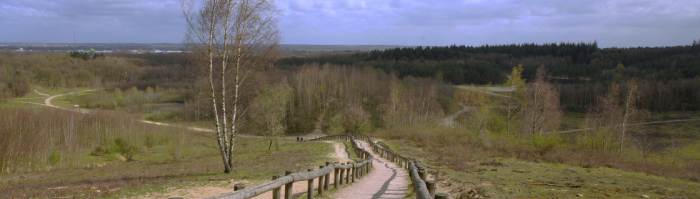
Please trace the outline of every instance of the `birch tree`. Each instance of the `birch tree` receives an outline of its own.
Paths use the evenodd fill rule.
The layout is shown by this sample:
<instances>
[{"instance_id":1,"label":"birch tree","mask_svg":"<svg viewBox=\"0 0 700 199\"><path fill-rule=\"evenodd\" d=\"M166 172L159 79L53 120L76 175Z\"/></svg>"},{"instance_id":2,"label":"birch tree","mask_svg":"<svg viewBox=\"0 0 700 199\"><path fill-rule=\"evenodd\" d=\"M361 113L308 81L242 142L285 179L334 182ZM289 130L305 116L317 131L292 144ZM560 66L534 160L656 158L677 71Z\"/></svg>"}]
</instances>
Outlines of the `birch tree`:
<instances>
[{"instance_id":1,"label":"birch tree","mask_svg":"<svg viewBox=\"0 0 700 199\"><path fill-rule=\"evenodd\" d=\"M188 26L188 31L184 39L192 51L191 56L192 62L198 66L203 72L208 81L208 91L211 102L213 124L215 128L217 144L222 157L225 173L229 173L233 165L233 156L235 136L239 133L236 128L243 112L240 102L242 90L251 74L258 69L271 65L279 56L278 45L281 39L277 26L281 12L276 7L274 1L264 0L179 0Z\"/></svg>"},{"instance_id":2,"label":"birch tree","mask_svg":"<svg viewBox=\"0 0 700 199\"><path fill-rule=\"evenodd\" d=\"M623 111L622 120L622 131L620 141L620 147L619 152L622 153L625 135L627 126L631 117L637 113L638 111L636 107L637 100L639 96L638 91L638 86L636 81L633 77L632 79L626 82L626 90L624 94L624 103L622 113Z\"/></svg>"},{"instance_id":3,"label":"birch tree","mask_svg":"<svg viewBox=\"0 0 700 199\"><path fill-rule=\"evenodd\" d=\"M548 80L544 65L542 65L537 70L534 82L529 86L526 95L527 102L524 108L523 116L521 119L522 124L525 128L527 135L532 137L533 141L537 135L541 136L545 132L555 131L558 127L560 120L563 115L563 112L560 106L559 94L554 87Z\"/></svg>"}]
</instances>

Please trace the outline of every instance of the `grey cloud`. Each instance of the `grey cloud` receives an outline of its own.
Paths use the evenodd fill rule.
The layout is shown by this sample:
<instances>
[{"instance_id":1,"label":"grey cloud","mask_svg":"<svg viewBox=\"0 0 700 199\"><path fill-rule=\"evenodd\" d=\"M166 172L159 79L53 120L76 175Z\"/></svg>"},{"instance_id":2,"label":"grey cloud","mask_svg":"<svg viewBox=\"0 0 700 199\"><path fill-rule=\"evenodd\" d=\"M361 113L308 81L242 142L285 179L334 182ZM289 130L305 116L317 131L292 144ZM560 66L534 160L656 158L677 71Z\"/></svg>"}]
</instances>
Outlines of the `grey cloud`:
<instances>
[{"instance_id":1,"label":"grey cloud","mask_svg":"<svg viewBox=\"0 0 700 199\"><path fill-rule=\"evenodd\" d=\"M389 44L412 45L441 45L456 44L479 45L489 43L554 42L565 41L591 41L597 39L602 46L675 45L686 43L698 37L696 32L700 32L700 1L690 0L464 0L279 0L278 4L284 13L280 26L286 43L326 44ZM4 0L0 4L0 26L5 27L0 33L1 41L38 41L61 42L72 41L72 31L76 30L84 42L180 42L185 32L185 23L181 16L179 4L173 0ZM664 35L674 35L665 39Z\"/></svg>"},{"instance_id":2,"label":"grey cloud","mask_svg":"<svg viewBox=\"0 0 700 199\"><path fill-rule=\"evenodd\" d=\"M9 20L0 21L4 27L11 26L25 31L15 31L14 35L7 36L27 41L65 42L72 41L72 37L68 37L61 39L52 39L57 32L70 32L72 36L73 30L84 36L82 42L148 42L152 40L156 42L179 42L184 34L184 20L180 17L181 9L176 1L105 0L97 1L68 1L25 0L23 1L7 1L0 4L0 16ZM36 35L31 39L26 39L27 35Z\"/></svg>"}]
</instances>

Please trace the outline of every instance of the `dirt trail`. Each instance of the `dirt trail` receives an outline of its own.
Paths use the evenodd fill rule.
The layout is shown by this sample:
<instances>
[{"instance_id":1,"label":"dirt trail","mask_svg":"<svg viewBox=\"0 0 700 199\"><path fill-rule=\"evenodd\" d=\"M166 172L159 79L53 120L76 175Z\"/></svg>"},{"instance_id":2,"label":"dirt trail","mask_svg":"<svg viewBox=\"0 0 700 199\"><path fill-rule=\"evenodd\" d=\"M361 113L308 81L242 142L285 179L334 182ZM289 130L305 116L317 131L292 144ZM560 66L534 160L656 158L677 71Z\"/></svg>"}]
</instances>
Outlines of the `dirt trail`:
<instances>
[{"instance_id":1,"label":"dirt trail","mask_svg":"<svg viewBox=\"0 0 700 199\"><path fill-rule=\"evenodd\" d=\"M373 153L370 148L369 144L363 141L358 141L358 145L371 153L375 156L374 165L373 170L366 175L349 186L342 189L332 195L331 198L342 199L358 199L399 198L404 198L407 194L406 190L410 184L407 171L393 163Z\"/></svg>"},{"instance_id":2,"label":"dirt trail","mask_svg":"<svg viewBox=\"0 0 700 199\"><path fill-rule=\"evenodd\" d=\"M511 98L509 96L497 94L493 92L496 91L502 91L500 90L507 92L512 91L512 88L506 87L501 88L503 89L497 89L501 87L493 87L483 88L479 87L473 88L469 86L455 86L456 88L468 90L476 92L479 92L495 96L507 98Z\"/></svg>"},{"instance_id":3,"label":"dirt trail","mask_svg":"<svg viewBox=\"0 0 700 199\"><path fill-rule=\"evenodd\" d=\"M40 92L35 89L34 88L34 92L42 96L44 96L49 97L51 95L45 94Z\"/></svg>"}]
</instances>

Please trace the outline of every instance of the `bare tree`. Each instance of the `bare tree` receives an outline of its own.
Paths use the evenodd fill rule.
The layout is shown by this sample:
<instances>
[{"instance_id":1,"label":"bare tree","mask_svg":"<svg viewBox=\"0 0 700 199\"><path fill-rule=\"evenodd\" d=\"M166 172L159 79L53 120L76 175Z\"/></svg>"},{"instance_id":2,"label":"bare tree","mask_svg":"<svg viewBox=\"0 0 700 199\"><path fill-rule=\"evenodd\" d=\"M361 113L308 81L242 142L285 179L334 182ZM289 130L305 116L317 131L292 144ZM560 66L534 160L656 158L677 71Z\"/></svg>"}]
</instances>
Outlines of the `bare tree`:
<instances>
[{"instance_id":1,"label":"bare tree","mask_svg":"<svg viewBox=\"0 0 700 199\"><path fill-rule=\"evenodd\" d=\"M589 147L593 149L606 150L615 150L614 142L615 138L620 131L619 125L621 120L622 110L619 104L620 94L619 84L613 82L609 87L609 88L606 94L598 97L597 104L589 109L586 119L588 126L592 128L593 135L589 138L583 140L588 140L593 144ZM584 136L589 136L587 132Z\"/></svg>"},{"instance_id":2,"label":"bare tree","mask_svg":"<svg viewBox=\"0 0 700 199\"><path fill-rule=\"evenodd\" d=\"M350 130L351 133L357 133L360 128L364 126L369 125L369 122L370 114L366 113L362 106L358 104L350 104L343 112L343 116L345 125L345 129Z\"/></svg>"},{"instance_id":3,"label":"bare tree","mask_svg":"<svg viewBox=\"0 0 700 199\"><path fill-rule=\"evenodd\" d=\"M251 73L257 69L270 65L279 55L277 48L278 44L281 39L277 26L280 14L273 1L261 0L180 0L183 13L189 28L184 40L193 52L192 61L206 71L206 75L208 79L212 110L218 145L224 165L224 172L229 173L233 164L233 157L234 141L237 134L236 128L241 112L239 105L241 91ZM227 79L227 76L233 76L233 80ZM226 109L232 106L232 110Z\"/></svg>"},{"instance_id":4,"label":"bare tree","mask_svg":"<svg viewBox=\"0 0 700 199\"><path fill-rule=\"evenodd\" d=\"M624 102L622 120L622 132L620 140L620 147L619 151L621 154L623 146L626 130L628 123L631 117L637 113L638 111L636 107L637 99L639 98L637 81L633 78L626 82L626 90L624 94Z\"/></svg>"},{"instance_id":5,"label":"bare tree","mask_svg":"<svg viewBox=\"0 0 700 199\"><path fill-rule=\"evenodd\" d=\"M525 105L523 115L521 121L526 130L526 133L534 139L537 135L542 136L542 132L549 132L554 131L558 128L563 112L560 106L559 94L550 82L548 82L547 74L544 68L544 64L537 69L534 82L529 86L526 95L527 102Z\"/></svg>"}]
</instances>

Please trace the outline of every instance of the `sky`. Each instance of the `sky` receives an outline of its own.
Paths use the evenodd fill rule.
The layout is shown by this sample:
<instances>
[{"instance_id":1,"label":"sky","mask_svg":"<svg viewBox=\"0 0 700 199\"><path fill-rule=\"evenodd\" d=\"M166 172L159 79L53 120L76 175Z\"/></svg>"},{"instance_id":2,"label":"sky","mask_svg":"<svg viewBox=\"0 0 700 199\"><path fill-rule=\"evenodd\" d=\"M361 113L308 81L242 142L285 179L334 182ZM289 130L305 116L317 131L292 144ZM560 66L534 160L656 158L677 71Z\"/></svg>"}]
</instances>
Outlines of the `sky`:
<instances>
[{"instance_id":1,"label":"sky","mask_svg":"<svg viewBox=\"0 0 700 199\"><path fill-rule=\"evenodd\" d=\"M597 41L600 47L661 46L687 45L700 38L700 0L277 0L276 4L283 14L279 26L285 44L349 45L417 45L428 46L502 44L518 43L589 42ZM0 0L0 42L73 43L75 30L78 43L180 43L187 29L178 0Z\"/></svg>"}]
</instances>

